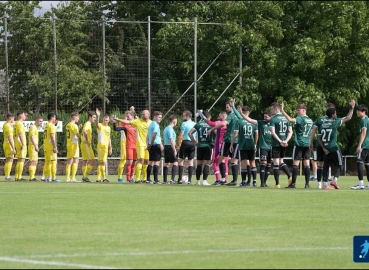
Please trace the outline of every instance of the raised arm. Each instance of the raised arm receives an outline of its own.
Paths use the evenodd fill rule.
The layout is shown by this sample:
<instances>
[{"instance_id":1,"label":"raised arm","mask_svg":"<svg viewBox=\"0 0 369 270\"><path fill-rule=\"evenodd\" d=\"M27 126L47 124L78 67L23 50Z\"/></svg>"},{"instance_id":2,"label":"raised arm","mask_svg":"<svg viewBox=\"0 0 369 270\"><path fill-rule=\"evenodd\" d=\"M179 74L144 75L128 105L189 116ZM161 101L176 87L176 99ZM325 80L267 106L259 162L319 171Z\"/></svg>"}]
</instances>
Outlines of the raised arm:
<instances>
[{"instance_id":1,"label":"raised arm","mask_svg":"<svg viewBox=\"0 0 369 270\"><path fill-rule=\"evenodd\" d=\"M347 117L342 118L342 124L348 122L350 120L351 120L353 113L353 112L355 105L355 100L351 100L349 103L349 104L351 107L347 115L345 116Z\"/></svg>"},{"instance_id":2,"label":"raised arm","mask_svg":"<svg viewBox=\"0 0 369 270\"><path fill-rule=\"evenodd\" d=\"M289 122L294 123L296 122L296 119L289 116L284 110L284 102L282 102L281 105L281 111L282 113Z\"/></svg>"},{"instance_id":3,"label":"raised arm","mask_svg":"<svg viewBox=\"0 0 369 270\"><path fill-rule=\"evenodd\" d=\"M257 120L250 118L249 115L250 112L248 112L245 114L242 113L242 109L239 109L238 111L242 117L244 119L250 123L256 125L258 125Z\"/></svg>"},{"instance_id":4,"label":"raised arm","mask_svg":"<svg viewBox=\"0 0 369 270\"><path fill-rule=\"evenodd\" d=\"M113 129L116 131L123 131L121 130L126 131L126 128L123 126L117 126L116 123L113 123Z\"/></svg>"}]
</instances>

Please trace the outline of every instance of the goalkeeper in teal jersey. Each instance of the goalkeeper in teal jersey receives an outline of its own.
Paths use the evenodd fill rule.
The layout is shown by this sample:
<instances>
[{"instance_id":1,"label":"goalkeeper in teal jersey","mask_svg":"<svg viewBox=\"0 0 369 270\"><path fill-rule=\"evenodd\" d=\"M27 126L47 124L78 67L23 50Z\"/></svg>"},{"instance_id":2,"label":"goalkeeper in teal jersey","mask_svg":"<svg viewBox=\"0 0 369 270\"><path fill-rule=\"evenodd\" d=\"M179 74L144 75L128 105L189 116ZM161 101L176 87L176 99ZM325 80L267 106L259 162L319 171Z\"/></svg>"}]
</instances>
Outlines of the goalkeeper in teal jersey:
<instances>
[{"instance_id":1,"label":"goalkeeper in teal jersey","mask_svg":"<svg viewBox=\"0 0 369 270\"><path fill-rule=\"evenodd\" d=\"M310 148L310 135L313 124L313 122L306 114L306 104L300 104L296 107L296 111L298 115L294 118L290 117L284 110L284 105L282 101L281 107L281 111L288 121L295 124L295 133L293 153L292 156L293 161L292 182L289 181L287 188L295 188L296 181L298 173L301 158L303 160L305 181L305 188L310 188L309 182L310 180L310 155L311 157Z\"/></svg>"},{"instance_id":2,"label":"goalkeeper in teal jersey","mask_svg":"<svg viewBox=\"0 0 369 270\"><path fill-rule=\"evenodd\" d=\"M327 109L326 114L328 119L322 123L320 127L320 132L318 135L318 141L323 150L325 154L324 158L323 173L323 189L331 189L327 184L328 180L328 170L330 165L332 164L336 166L336 170L334 174L334 179L330 183L335 189L339 189L337 182L340 175L342 164L342 155L339 148L337 141L337 129L344 123L350 120L352 116L355 103L354 99L349 103L350 107L350 110L348 114L345 118L337 118L336 109L332 108Z\"/></svg>"},{"instance_id":3,"label":"goalkeeper in teal jersey","mask_svg":"<svg viewBox=\"0 0 369 270\"><path fill-rule=\"evenodd\" d=\"M256 147L258 139L258 127L244 119L237 120L236 128L233 135L231 143L231 150L233 153L233 159L237 162L241 159L241 173L242 181L239 187L246 187L246 179L248 172L247 168L249 164L250 164L253 175L253 181L255 184L252 186L256 186L256 171L255 157ZM250 110L248 106L242 106L242 114L247 114ZM233 144L238 136L238 142L235 149L233 149Z\"/></svg>"},{"instance_id":4,"label":"goalkeeper in teal jersey","mask_svg":"<svg viewBox=\"0 0 369 270\"><path fill-rule=\"evenodd\" d=\"M189 136L191 140L197 148L197 156L196 179L196 185L200 185L200 181L201 173L203 174L203 180L202 185L207 185L205 186L211 185L207 182L207 178L209 174L211 163L212 152L213 144L213 133L207 133L212 128L205 120L210 120L212 115L208 112L202 112L206 119L204 120L200 120L189 132ZM196 132L198 140L196 141L193 135Z\"/></svg>"}]
</instances>

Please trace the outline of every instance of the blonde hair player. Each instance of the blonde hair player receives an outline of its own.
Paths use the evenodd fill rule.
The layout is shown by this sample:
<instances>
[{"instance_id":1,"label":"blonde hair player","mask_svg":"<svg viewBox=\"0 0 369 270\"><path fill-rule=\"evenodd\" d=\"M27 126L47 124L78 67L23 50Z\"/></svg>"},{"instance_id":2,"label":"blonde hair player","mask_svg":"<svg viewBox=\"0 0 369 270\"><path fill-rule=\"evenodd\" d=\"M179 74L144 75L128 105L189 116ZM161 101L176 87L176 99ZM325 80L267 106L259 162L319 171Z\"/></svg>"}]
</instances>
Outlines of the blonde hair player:
<instances>
[{"instance_id":1,"label":"blonde hair player","mask_svg":"<svg viewBox=\"0 0 369 270\"><path fill-rule=\"evenodd\" d=\"M14 157L15 153L16 155L16 150L13 137L14 135L14 115L10 113L7 114L7 120L5 124L4 122L3 129L3 137L4 135L3 147L5 158L4 172L5 176L5 180L11 181L10 175Z\"/></svg>"},{"instance_id":2,"label":"blonde hair player","mask_svg":"<svg viewBox=\"0 0 369 270\"><path fill-rule=\"evenodd\" d=\"M24 166L24 162L27 154L27 143L24 125L23 126L23 122L27 117L27 113L24 111L18 111L17 116L18 120L15 122L14 129L14 139L15 143L16 153L15 158L16 156L17 160L15 171L15 181L26 181L22 177L23 170Z\"/></svg>"},{"instance_id":3,"label":"blonde hair player","mask_svg":"<svg viewBox=\"0 0 369 270\"><path fill-rule=\"evenodd\" d=\"M73 112L72 114L71 112L71 117L70 122L66 125L67 149L67 153L66 176L66 182L81 182L76 180L76 173L78 168L79 158L80 157L79 150L79 141L80 135L79 130L81 127L81 125L77 126L77 124L79 120L79 115L77 112Z\"/></svg>"},{"instance_id":4,"label":"blonde hair player","mask_svg":"<svg viewBox=\"0 0 369 270\"><path fill-rule=\"evenodd\" d=\"M29 164L28 168L29 172L29 181L37 181L35 177L38 162L39 142L39 133L38 128L42 125L43 121L43 119L41 116L37 116L33 125L30 126L28 134L28 148Z\"/></svg>"}]
</instances>

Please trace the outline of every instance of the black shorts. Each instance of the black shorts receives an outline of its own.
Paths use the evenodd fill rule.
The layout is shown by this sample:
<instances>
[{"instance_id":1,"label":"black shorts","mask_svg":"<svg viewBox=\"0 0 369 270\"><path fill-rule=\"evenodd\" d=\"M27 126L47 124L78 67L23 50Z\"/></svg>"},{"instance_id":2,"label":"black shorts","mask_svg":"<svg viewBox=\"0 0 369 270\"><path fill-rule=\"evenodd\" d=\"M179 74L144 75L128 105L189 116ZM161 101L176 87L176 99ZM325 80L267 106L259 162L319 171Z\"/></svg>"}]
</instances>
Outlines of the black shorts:
<instances>
[{"instance_id":1,"label":"black shorts","mask_svg":"<svg viewBox=\"0 0 369 270\"><path fill-rule=\"evenodd\" d=\"M154 144L156 145L152 145L149 150L149 161L160 161L161 157L161 152L160 145L158 144Z\"/></svg>"},{"instance_id":2,"label":"black shorts","mask_svg":"<svg viewBox=\"0 0 369 270\"><path fill-rule=\"evenodd\" d=\"M324 156L324 164L328 163L330 165L342 166L342 155L340 151L341 150L338 150L334 152L331 152L328 154Z\"/></svg>"},{"instance_id":3,"label":"black shorts","mask_svg":"<svg viewBox=\"0 0 369 270\"><path fill-rule=\"evenodd\" d=\"M259 148L259 160L262 161L266 161L267 163L271 163L272 158L271 155L271 149L267 149Z\"/></svg>"},{"instance_id":4,"label":"black shorts","mask_svg":"<svg viewBox=\"0 0 369 270\"><path fill-rule=\"evenodd\" d=\"M323 162L324 160L325 152L324 154L323 148L319 145L321 144L317 145L316 150L316 155L314 155L314 160L319 162Z\"/></svg>"},{"instance_id":5,"label":"black shorts","mask_svg":"<svg viewBox=\"0 0 369 270\"><path fill-rule=\"evenodd\" d=\"M197 160L211 160L212 154L212 149L209 147L200 147L198 148L197 149Z\"/></svg>"},{"instance_id":6,"label":"black shorts","mask_svg":"<svg viewBox=\"0 0 369 270\"><path fill-rule=\"evenodd\" d=\"M164 148L164 160L165 158L164 162L167 163L174 163L178 161L177 155L176 157L174 154L174 152L171 145L165 145Z\"/></svg>"},{"instance_id":7,"label":"black shorts","mask_svg":"<svg viewBox=\"0 0 369 270\"><path fill-rule=\"evenodd\" d=\"M310 160L311 152L309 147L303 147L294 145L293 152L292 156L293 160Z\"/></svg>"},{"instance_id":8,"label":"black shorts","mask_svg":"<svg viewBox=\"0 0 369 270\"><path fill-rule=\"evenodd\" d=\"M241 161L244 160L254 161L255 159L255 150L240 150L238 151L239 153L237 157L234 156L234 158L241 160Z\"/></svg>"},{"instance_id":9,"label":"black shorts","mask_svg":"<svg viewBox=\"0 0 369 270\"><path fill-rule=\"evenodd\" d=\"M186 159L191 160L194 158L195 154L195 145L191 142L193 141L184 140L181 145L178 156L181 159L183 159L188 158Z\"/></svg>"},{"instance_id":10,"label":"black shorts","mask_svg":"<svg viewBox=\"0 0 369 270\"><path fill-rule=\"evenodd\" d=\"M231 143L228 143L224 142L221 144L220 155L220 156L227 157L227 156L231 157L233 156L233 152L230 152L230 149ZM236 150L237 144L234 144L233 147L234 151Z\"/></svg>"},{"instance_id":11,"label":"black shorts","mask_svg":"<svg viewBox=\"0 0 369 270\"><path fill-rule=\"evenodd\" d=\"M369 149L362 149L362 151L357 155L358 159L358 162L362 162L366 164L369 164Z\"/></svg>"},{"instance_id":12,"label":"black shorts","mask_svg":"<svg viewBox=\"0 0 369 270\"><path fill-rule=\"evenodd\" d=\"M272 158L283 158L285 157L286 147L272 147Z\"/></svg>"}]
</instances>

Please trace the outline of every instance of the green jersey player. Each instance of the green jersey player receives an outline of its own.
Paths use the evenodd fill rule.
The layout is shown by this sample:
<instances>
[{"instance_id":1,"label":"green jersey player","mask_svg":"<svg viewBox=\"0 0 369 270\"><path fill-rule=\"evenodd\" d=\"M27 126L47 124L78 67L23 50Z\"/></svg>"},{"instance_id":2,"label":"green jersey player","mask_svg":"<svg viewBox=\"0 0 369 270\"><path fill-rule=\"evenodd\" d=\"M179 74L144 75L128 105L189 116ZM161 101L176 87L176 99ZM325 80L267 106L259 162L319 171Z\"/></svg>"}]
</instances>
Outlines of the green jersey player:
<instances>
[{"instance_id":1,"label":"green jersey player","mask_svg":"<svg viewBox=\"0 0 369 270\"><path fill-rule=\"evenodd\" d=\"M196 179L196 185L200 185L200 180L201 172L203 175L203 180L202 185L211 185L207 182L207 178L209 174L211 164L211 160L213 144L213 133L208 133L211 127L206 121L202 119L197 123L195 125L189 132L189 136L191 140L197 148L197 156ZM212 115L208 112L203 112L203 114L206 118L206 120L210 120ZM192 134L197 132L197 136L198 140L196 141Z\"/></svg>"},{"instance_id":2,"label":"green jersey player","mask_svg":"<svg viewBox=\"0 0 369 270\"><path fill-rule=\"evenodd\" d=\"M369 182L369 136L368 130L369 126L369 119L367 115L368 110L367 105L361 104L357 106L356 112L357 116L361 119L360 124L360 136L358 144L356 151L358 159L357 161L358 175L359 183L355 186L350 188L357 190L364 189L364 183L363 179L364 175L363 165L364 163L368 182ZM368 184L367 188L369 188L369 183Z\"/></svg>"},{"instance_id":3,"label":"green jersey player","mask_svg":"<svg viewBox=\"0 0 369 270\"><path fill-rule=\"evenodd\" d=\"M231 149L233 152L233 157L236 161L241 160L241 172L242 182L240 187L247 187L246 178L248 171L248 167L252 166L251 167L250 176L248 180L248 185L250 185L251 178L251 174L253 171L253 186L256 186L256 173L255 156L256 146L258 139L258 129L256 125L252 124L244 119L240 119L237 123L236 129L235 129L231 144ZM248 106L242 106L241 110L243 114L247 114L250 110ZM233 149L233 143L238 136L238 142L235 149Z\"/></svg>"},{"instance_id":4,"label":"green jersey player","mask_svg":"<svg viewBox=\"0 0 369 270\"><path fill-rule=\"evenodd\" d=\"M282 102L281 110L283 114L289 122L295 124L295 133L293 153L292 157L293 161L292 181L288 183L288 188L295 188L296 181L300 162L301 159L303 159L304 168L305 184L305 188L310 188L309 184L310 176L310 154L311 156L309 145L310 147L310 135L313 124L313 122L306 114L306 104L300 104L296 107L296 111L298 116L294 118L290 117L284 110L284 105Z\"/></svg>"},{"instance_id":5,"label":"green jersey player","mask_svg":"<svg viewBox=\"0 0 369 270\"><path fill-rule=\"evenodd\" d=\"M328 119L321 124L320 132L318 135L318 141L323 150L325 154L324 158L323 173L323 189L331 189L327 184L328 178L328 170L330 165L333 164L337 166L336 171L334 174L334 179L330 183L335 189L339 189L337 182L340 175L342 163L342 155L339 148L337 141L337 129L344 123L350 120L352 116L353 110L355 105L355 101L353 99L349 104L351 108L348 114L345 118L337 118L336 109L332 108L327 109L326 114Z\"/></svg>"},{"instance_id":6,"label":"green jersey player","mask_svg":"<svg viewBox=\"0 0 369 270\"><path fill-rule=\"evenodd\" d=\"M272 136L272 147L273 169L275 181L275 188L280 188L279 181L279 174L281 169L285 172L287 176L289 181L292 181L291 176L288 168L286 164L284 163L283 158L285 157L286 147L288 146L288 142L292 136L292 128L289 122L281 112L281 107L279 103L275 102L272 105L272 113L274 114L270 121L270 128Z\"/></svg>"}]
</instances>

